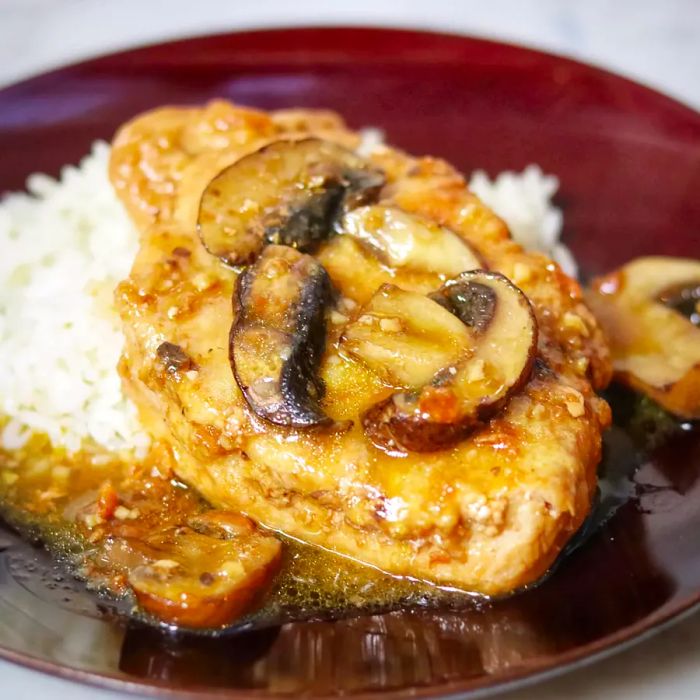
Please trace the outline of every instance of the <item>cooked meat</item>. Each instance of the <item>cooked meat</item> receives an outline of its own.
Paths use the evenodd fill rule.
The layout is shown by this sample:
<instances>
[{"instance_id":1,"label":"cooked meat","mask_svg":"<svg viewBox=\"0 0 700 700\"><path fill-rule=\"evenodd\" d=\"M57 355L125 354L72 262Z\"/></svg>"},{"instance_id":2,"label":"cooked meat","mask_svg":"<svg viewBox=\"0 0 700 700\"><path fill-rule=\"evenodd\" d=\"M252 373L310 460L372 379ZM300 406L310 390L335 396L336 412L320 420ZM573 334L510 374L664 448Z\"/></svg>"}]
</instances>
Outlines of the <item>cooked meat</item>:
<instances>
[{"instance_id":1,"label":"cooked meat","mask_svg":"<svg viewBox=\"0 0 700 700\"><path fill-rule=\"evenodd\" d=\"M458 348L454 361L443 364L424 385L418 384L410 391L399 391L370 409L362 418L365 431L375 444L391 450L432 451L452 446L479 428L505 404L509 397L526 383L530 377L537 346L537 327L531 305L523 293L498 273L475 270L463 272L456 278L449 280L426 300L446 309L448 318L458 320L460 327L471 330L466 345ZM405 355L410 358L413 353L409 348Z\"/></svg>"},{"instance_id":2,"label":"cooked meat","mask_svg":"<svg viewBox=\"0 0 700 700\"><path fill-rule=\"evenodd\" d=\"M511 240L504 224L467 190L463 177L444 162L381 148L353 165L353 172L382 173L385 182L372 208L357 211L368 202L344 199L342 209L314 221L333 230L314 230L314 245L298 258L312 256L327 271L334 293L311 306L326 309L323 353L304 369L313 385L296 400L317 402L313 409L332 420L301 425L272 423L245 398L229 364L228 331L237 324L231 302L239 273L206 250L197 231L200 203L207 186L229 166L275 142L319 138L353 150L359 138L326 112L263 113L219 101L202 108L167 108L148 113L123 127L115 139L111 165L112 182L142 234L142 245L130 275L116 291L127 337L120 372L149 432L172 447L179 475L218 507L243 512L261 524L392 572L491 594L504 594L541 576L588 513L595 489L602 430L609 422L609 408L594 392L608 383L611 371L606 344L575 283L544 255L525 252ZM449 423L469 417L469 428L448 441L404 445L375 445L367 412L394 397L412 398L424 384L429 417ZM297 212L316 200L295 199L291 209L287 180L278 203L265 184L266 202L233 202L233 221L246 221L246 257L255 258L266 243L288 242L265 234L241 208L262 207L260 222L274 211ZM196 368L175 374L165 369L157 351L165 341L176 345ZM289 307L277 368L282 372L298 314ZM412 304L434 322L432 328L403 325L402 312ZM459 277L454 256L488 271L481 278ZM311 283L289 274L289 300ZM364 315L378 323L378 333L357 332ZM479 398L489 390L494 411L478 412ZM384 283L400 291L387 300L374 298ZM216 254L229 259L225 238L217 240ZM381 230L367 224L375 211ZM537 337L534 363L529 343ZM307 273L314 277L314 265L305 261ZM491 349L479 345L488 337Z\"/></svg>"}]
</instances>

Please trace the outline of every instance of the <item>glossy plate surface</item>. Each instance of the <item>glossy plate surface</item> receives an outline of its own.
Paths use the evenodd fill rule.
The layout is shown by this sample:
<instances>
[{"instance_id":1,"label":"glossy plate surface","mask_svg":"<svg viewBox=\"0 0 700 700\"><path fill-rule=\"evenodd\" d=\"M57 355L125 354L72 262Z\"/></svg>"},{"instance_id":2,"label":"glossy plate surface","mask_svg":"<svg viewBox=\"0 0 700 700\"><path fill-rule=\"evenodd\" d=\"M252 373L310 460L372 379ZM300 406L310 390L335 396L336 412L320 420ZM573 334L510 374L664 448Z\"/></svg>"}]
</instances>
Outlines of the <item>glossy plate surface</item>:
<instances>
[{"instance_id":1,"label":"glossy plate surface","mask_svg":"<svg viewBox=\"0 0 700 700\"><path fill-rule=\"evenodd\" d=\"M413 152L443 156L467 173L478 167L493 173L535 162L560 178L567 239L587 274L599 273L638 255L652 253L698 257L700 239L700 115L660 94L595 68L518 47L460 37L407 31L335 28L250 32L195 39L136 50L76 65L0 91L0 192L20 188L31 171L57 172L62 164L76 161L96 138L109 139L118 125L140 111L166 103L197 103L218 95L261 108L324 107L339 110L353 127L372 125L385 129L389 142ZM560 564L554 575L537 588L506 601L467 610L402 611L335 621L298 622L218 640L176 637L115 619L106 605L63 578L41 551L30 548L5 529L0 532L0 655L50 672L125 689L168 689L197 697L302 694L318 697L346 694L389 697L479 694L536 674L552 672L611 650L699 604L700 591L700 432L689 428L647 459L633 477L634 449L624 436L609 443L607 466L625 477L612 483L612 500L625 501L614 516Z\"/></svg>"}]
</instances>

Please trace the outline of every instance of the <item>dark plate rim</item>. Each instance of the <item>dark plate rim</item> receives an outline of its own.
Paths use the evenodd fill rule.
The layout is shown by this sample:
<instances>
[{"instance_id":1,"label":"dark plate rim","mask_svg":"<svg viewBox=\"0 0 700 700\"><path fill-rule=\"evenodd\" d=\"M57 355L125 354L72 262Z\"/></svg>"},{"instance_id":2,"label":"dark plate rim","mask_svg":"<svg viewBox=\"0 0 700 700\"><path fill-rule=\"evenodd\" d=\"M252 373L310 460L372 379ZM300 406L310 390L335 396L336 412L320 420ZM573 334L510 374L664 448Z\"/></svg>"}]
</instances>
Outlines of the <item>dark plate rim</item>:
<instances>
[{"instance_id":1,"label":"dark plate rim","mask_svg":"<svg viewBox=\"0 0 700 700\"><path fill-rule=\"evenodd\" d=\"M380 23L375 25L353 24L324 24L254 27L233 31L197 34L164 41L157 41L68 63L0 88L0 95L29 90L43 82L73 71L99 67L103 61L141 53L156 47L178 48L189 44L227 37L298 33L312 31L370 34L396 34L430 36L508 49L556 61L560 65L570 66L610 78L653 100L658 104L700 124L700 112L682 101L647 85L594 64L528 45L430 28L426 29ZM437 685L352 694L354 700L386 699L439 697L448 700L483 697L553 678L621 652L663 631L700 610L700 588L679 602L660 608L647 617L610 635L541 661L535 661L493 678L485 677ZM49 661L0 646L0 659L65 680L77 682L94 687L152 697L171 697L189 700L272 697L264 690L217 689L202 687L179 689L160 681L131 679L123 675L86 670ZM319 700L329 700L337 695L322 695Z\"/></svg>"},{"instance_id":2,"label":"dark plate rim","mask_svg":"<svg viewBox=\"0 0 700 700\"><path fill-rule=\"evenodd\" d=\"M558 655L551 660L532 663L498 676L492 683L482 677L469 681L374 692L370 691L350 694L353 700L375 700L379 697L394 700L406 698L456 700L487 697L555 678L625 651L662 632L700 611L700 590L678 604L659 611L651 616L602 639ZM151 697L170 697L182 700L218 700L222 698L255 699L275 697L263 690L215 689L201 686L179 689L158 680L132 680L118 674L89 671L48 661L0 646L0 659L14 663L30 670L40 672L57 678L107 690ZM338 695L317 695L318 700L337 700ZM276 697L288 697L282 693Z\"/></svg>"},{"instance_id":3,"label":"dark plate rim","mask_svg":"<svg viewBox=\"0 0 700 700\"><path fill-rule=\"evenodd\" d=\"M76 69L97 67L104 61L149 51L154 48L170 47L174 49L196 42L203 42L226 37L300 33L312 31L373 34L383 33L439 37L495 47L501 47L555 60L560 64L575 67L612 78L617 82L633 88L638 92L659 101L692 119L700 119L700 110L681 99L636 79L611 70L602 65L545 49L534 44L514 42L431 27L424 28L411 25L393 25L389 22L378 24L340 24L330 23L250 26L239 30L190 34L167 40L148 42L110 52L97 54L64 63L52 69L34 74L0 87L0 94L10 93L16 89L24 90L33 87L33 83L53 78Z\"/></svg>"}]
</instances>

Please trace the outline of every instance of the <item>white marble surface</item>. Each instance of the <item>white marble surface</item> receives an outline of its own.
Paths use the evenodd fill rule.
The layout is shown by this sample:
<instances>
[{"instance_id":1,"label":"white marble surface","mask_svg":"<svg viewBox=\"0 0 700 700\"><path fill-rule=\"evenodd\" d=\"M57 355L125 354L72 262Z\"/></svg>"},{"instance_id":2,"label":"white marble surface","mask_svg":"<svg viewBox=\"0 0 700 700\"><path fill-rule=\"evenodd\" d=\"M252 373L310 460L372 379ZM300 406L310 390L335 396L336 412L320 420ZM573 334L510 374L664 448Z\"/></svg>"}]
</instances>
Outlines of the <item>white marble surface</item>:
<instances>
[{"instance_id":1,"label":"white marble surface","mask_svg":"<svg viewBox=\"0 0 700 700\"><path fill-rule=\"evenodd\" d=\"M227 0L0 0L0 86L49 68L113 50L169 38L251 27L314 24L376 24L433 28L499 38L552 50L607 67L660 89L700 109L700 0L479 0L435 0L383 2L379 0L324 1L300 0ZM610 700L692 699L700 697L700 616L695 616L615 657L547 682L502 695L503 700L605 699ZM125 696L72 684L0 661L0 697L15 700L41 697L62 700L116 700Z\"/></svg>"}]
</instances>

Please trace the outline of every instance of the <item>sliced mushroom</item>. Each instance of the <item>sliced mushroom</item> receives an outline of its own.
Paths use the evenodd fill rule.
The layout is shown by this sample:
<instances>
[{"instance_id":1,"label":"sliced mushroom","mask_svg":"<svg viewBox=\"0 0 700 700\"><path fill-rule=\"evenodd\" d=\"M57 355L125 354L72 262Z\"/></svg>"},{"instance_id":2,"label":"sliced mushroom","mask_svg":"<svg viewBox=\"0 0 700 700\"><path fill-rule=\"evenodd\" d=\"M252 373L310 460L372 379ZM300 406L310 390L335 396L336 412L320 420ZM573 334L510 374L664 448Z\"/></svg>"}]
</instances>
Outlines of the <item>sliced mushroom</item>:
<instances>
[{"instance_id":1,"label":"sliced mushroom","mask_svg":"<svg viewBox=\"0 0 700 700\"><path fill-rule=\"evenodd\" d=\"M370 249L351 236L337 235L323 245L316 256L328 273L335 287L342 290L344 295L361 305L367 303L382 284L391 283L395 280L396 275L373 254ZM414 291L430 291L438 286L432 276L422 288ZM413 289L402 280L402 287Z\"/></svg>"},{"instance_id":2,"label":"sliced mushroom","mask_svg":"<svg viewBox=\"0 0 700 700\"><path fill-rule=\"evenodd\" d=\"M165 341L158 346L156 353L159 361L169 373L177 375L177 374L189 371L197 368L196 364L188 354L184 351L182 347L171 342Z\"/></svg>"},{"instance_id":3,"label":"sliced mushroom","mask_svg":"<svg viewBox=\"0 0 700 700\"><path fill-rule=\"evenodd\" d=\"M599 321L609 340L616 379L648 395L669 411L681 417L692 419L700 418L700 330L693 322L694 317L700 317L697 299L700 299L700 261L679 258L645 257L634 260L616 271L594 281L586 293L586 300Z\"/></svg>"},{"instance_id":4,"label":"sliced mushroom","mask_svg":"<svg viewBox=\"0 0 700 700\"><path fill-rule=\"evenodd\" d=\"M332 287L325 269L312 257L285 246L272 245L265 248L257 262L239 276L234 295L234 322L231 330L229 354L235 378L249 407L259 416L277 425L296 427L307 427L331 422L318 405L324 388L317 374L326 339L325 311L332 299Z\"/></svg>"},{"instance_id":5,"label":"sliced mushroom","mask_svg":"<svg viewBox=\"0 0 700 700\"><path fill-rule=\"evenodd\" d=\"M430 220L397 208L379 205L370 205L354 209L345 214L339 225L339 231L353 236L370 246L385 263L393 267L404 267L423 272L428 272L453 277L464 271L483 268L483 263L470 245L453 231Z\"/></svg>"},{"instance_id":6,"label":"sliced mushroom","mask_svg":"<svg viewBox=\"0 0 700 700\"><path fill-rule=\"evenodd\" d=\"M231 511L211 510L199 514L190 518L188 522L189 527L202 534L208 535L222 539L230 539L246 535L255 531L255 525L249 518L239 513Z\"/></svg>"},{"instance_id":7,"label":"sliced mushroom","mask_svg":"<svg viewBox=\"0 0 700 700\"><path fill-rule=\"evenodd\" d=\"M365 432L378 446L392 450L431 451L446 448L460 440L479 424L501 409L509 397L527 381L533 365L537 344L537 324L528 298L501 274L477 270L464 273L446 283L432 298L436 326L446 318L438 310L442 308L461 321L469 336L457 358L434 373L429 382L412 390L398 392L368 410L363 417ZM453 342L454 333L452 321L443 327L445 346ZM437 330L432 330L432 336L437 338ZM416 348L415 356L422 351ZM438 365L436 353L434 366Z\"/></svg>"},{"instance_id":8,"label":"sliced mushroom","mask_svg":"<svg viewBox=\"0 0 700 700\"><path fill-rule=\"evenodd\" d=\"M274 142L242 158L221 172L208 184L201 199L198 220L198 229L202 242L209 252L231 264L242 264L252 262L265 244L284 244L309 253L317 244L329 236L336 221L347 208L365 203L375 198L384 183L384 176L356 154L334 143L313 138L303 140L282 140Z\"/></svg>"},{"instance_id":9,"label":"sliced mushroom","mask_svg":"<svg viewBox=\"0 0 700 700\"><path fill-rule=\"evenodd\" d=\"M460 280L450 280L437 292L430 294L431 298L456 316L467 326L480 333L486 330L493 320L498 300L497 291L492 284L486 284L482 281L475 281L478 277L474 275L473 280L465 284Z\"/></svg>"},{"instance_id":10,"label":"sliced mushroom","mask_svg":"<svg viewBox=\"0 0 700 700\"><path fill-rule=\"evenodd\" d=\"M221 511L213 511L193 519L187 527L172 528L159 536L157 542L149 542L154 553L162 551L165 558L157 559L150 555L148 562L134 568L129 572L128 581L140 606L163 622L196 628L217 627L230 623L247 611L269 584L277 570L281 555L281 543L272 536L258 530L252 522L238 514ZM232 520L236 522L236 528L231 527Z\"/></svg>"},{"instance_id":11,"label":"sliced mushroom","mask_svg":"<svg viewBox=\"0 0 700 700\"><path fill-rule=\"evenodd\" d=\"M675 310L687 318L695 326L700 327L700 279L689 282L683 282L671 286L663 290L658 297L658 301L670 308Z\"/></svg>"},{"instance_id":12,"label":"sliced mushroom","mask_svg":"<svg viewBox=\"0 0 700 700\"><path fill-rule=\"evenodd\" d=\"M361 361L374 371L387 383L395 387L418 388L429 382L438 370L458 360L466 348L472 346L473 334L457 317L424 295L402 289L386 283L375 294L355 321L347 325L340 340L340 350Z\"/></svg>"}]
</instances>

